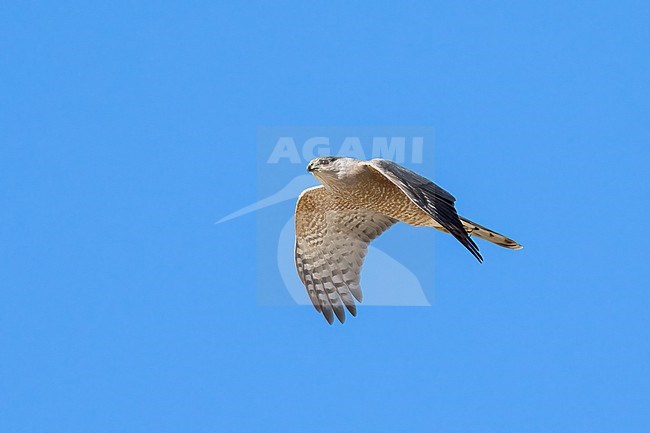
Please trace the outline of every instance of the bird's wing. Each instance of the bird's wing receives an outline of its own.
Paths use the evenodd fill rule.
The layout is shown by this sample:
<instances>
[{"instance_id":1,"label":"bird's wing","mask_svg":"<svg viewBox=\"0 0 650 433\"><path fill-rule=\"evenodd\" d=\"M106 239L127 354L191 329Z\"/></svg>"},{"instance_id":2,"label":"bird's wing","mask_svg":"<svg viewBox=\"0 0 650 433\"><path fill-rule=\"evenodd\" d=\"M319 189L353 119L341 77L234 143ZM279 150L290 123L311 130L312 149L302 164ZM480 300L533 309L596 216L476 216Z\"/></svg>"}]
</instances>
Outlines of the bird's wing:
<instances>
[{"instance_id":1,"label":"bird's wing","mask_svg":"<svg viewBox=\"0 0 650 433\"><path fill-rule=\"evenodd\" d=\"M334 197L321 185L304 191L298 199L295 216L296 229L295 260L298 273L316 310L322 313L329 323L333 323L333 314L342 324L345 319L344 305L352 315L356 317L355 297L359 302L363 299L360 284L360 273L369 243L394 224L396 220L381 214L361 209L351 210Z\"/></svg>"},{"instance_id":2,"label":"bird's wing","mask_svg":"<svg viewBox=\"0 0 650 433\"><path fill-rule=\"evenodd\" d=\"M431 181L391 161L382 159L374 159L363 163L375 170L396 185L411 201L428 214L451 234L481 262L483 260L478 247L466 232L454 206L455 198L449 193Z\"/></svg>"}]
</instances>

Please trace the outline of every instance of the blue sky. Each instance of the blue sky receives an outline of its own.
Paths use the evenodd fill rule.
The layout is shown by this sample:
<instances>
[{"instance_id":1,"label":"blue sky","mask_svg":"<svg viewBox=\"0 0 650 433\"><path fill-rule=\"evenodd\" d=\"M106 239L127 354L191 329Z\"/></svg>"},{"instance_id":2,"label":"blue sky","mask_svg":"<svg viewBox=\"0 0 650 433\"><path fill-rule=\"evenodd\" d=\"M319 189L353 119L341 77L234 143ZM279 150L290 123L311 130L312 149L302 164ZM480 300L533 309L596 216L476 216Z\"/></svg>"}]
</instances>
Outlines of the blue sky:
<instances>
[{"instance_id":1,"label":"blue sky","mask_svg":"<svg viewBox=\"0 0 650 433\"><path fill-rule=\"evenodd\" d=\"M0 430L4 432L380 432L643 432L650 422L650 288L646 230L649 207L650 111L650 9L647 2L462 3L254 2L244 6L211 2L108 3L68 2L9 2L0 11L0 319ZM426 125L435 128L435 172L424 170L457 197L461 212L522 242L526 249L515 253L481 243L485 263L480 265L448 236L418 231L417 242L399 242L407 227L391 233L391 249L427 253L435 241L435 263L430 269L432 308L367 307L343 326L330 326L310 307L260 305L256 270L268 257L257 253L259 216L253 214L216 226L213 221L257 200L258 126ZM293 211L289 202L272 210L283 215Z\"/></svg>"}]
</instances>

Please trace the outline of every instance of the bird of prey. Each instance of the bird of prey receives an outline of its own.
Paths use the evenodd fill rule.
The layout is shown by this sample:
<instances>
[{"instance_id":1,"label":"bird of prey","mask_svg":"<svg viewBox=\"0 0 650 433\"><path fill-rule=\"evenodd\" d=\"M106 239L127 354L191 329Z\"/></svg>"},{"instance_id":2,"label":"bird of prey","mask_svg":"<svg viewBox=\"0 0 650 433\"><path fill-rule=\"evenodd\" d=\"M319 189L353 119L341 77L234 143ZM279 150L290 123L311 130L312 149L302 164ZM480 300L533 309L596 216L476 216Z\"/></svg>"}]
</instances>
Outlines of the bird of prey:
<instances>
[{"instance_id":1,"label":"bird of prey","mask_svg":"<svg viewBox=\"0 0 650 433\"><path fill-rule=\"evenodd\" d=\"M432 227L452 235L481 262L483 260L478 248L470 236L475 236L509 249L522 249L521 245L513 240L458 215L454 205L455 197L431 181L391 161L383 159L361 160L353 158L328 156L313 159L306 167L322 185L306 189L298 198L295 214L296 239L295 246L295 262L298 274L315 308L332 325L335 315L342 324L345 320L345 307L355 317L357 313L354 299L361 303L360 272L369 243L399 221L415 226Z\"/></svg>"}]
</instances>

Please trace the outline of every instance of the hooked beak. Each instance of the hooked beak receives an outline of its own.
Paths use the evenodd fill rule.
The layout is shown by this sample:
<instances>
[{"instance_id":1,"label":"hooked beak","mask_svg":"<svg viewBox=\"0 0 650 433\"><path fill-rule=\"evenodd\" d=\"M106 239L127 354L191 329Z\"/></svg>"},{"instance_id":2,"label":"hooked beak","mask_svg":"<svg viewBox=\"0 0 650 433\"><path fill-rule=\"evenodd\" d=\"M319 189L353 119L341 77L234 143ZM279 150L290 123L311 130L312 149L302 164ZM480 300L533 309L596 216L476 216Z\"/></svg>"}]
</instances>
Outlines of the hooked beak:
<instances>
[{"instance_id":1,"label":"hooked beak","mask_svg":"<svg viewBox=\"0 0 650 433\"><path fill-rule=\"evenodd\" d=\"M307 166L307 170L308 172L312 172L315 171L315 166L314 161L311 161Z\"/></svg>"}]
</instances>

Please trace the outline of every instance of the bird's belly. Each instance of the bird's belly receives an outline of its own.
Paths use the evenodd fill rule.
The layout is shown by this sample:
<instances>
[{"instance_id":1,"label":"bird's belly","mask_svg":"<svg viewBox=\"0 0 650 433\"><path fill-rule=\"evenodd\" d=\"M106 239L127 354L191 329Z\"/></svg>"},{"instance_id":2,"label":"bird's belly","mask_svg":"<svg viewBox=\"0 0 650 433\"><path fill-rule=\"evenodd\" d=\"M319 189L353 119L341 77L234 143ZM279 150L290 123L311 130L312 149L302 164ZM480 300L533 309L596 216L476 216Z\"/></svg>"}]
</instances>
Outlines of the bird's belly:
<instances>
[{"instance_id":1,"label":"bird's belly","mask_svg":"<svg viewBox=\"0 0 650 433\"><path fill-rule=\"evenodd\" d=\"M413 226L419 226L436 227L438 225L433 218L408 199L408 203L404 203L398 210L394 211L391 209L386 209L387 214L390 216Z\"/></svg>"},{"instance_id":2,"label":"bird's belly","mask_svg":"<svg viewBox=\"0 0 650 433\"><path fill-rule=\"evenodd\" d=\"M433 218L414 203L400 190L395 185L373 185L372 191L365 190L366 194L361 195L354 198L355 204L372 211L385 215L413 226L425 226L438 228L440 226Z\"/></svg>"}]
</instances>

